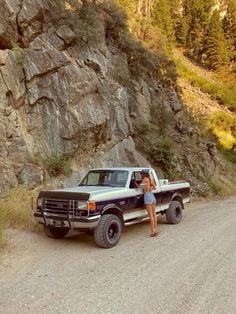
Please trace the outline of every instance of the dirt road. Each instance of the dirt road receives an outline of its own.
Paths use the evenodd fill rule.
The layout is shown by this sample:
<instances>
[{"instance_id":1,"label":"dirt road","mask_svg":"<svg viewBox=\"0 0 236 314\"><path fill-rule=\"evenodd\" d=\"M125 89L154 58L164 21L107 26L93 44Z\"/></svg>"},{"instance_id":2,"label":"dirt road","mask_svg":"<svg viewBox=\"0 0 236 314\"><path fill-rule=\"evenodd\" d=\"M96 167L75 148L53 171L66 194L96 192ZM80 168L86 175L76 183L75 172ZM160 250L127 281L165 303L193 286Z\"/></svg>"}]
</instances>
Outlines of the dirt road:
<instances>
[{"instance_id":1,"label":"dirt road","mask_svg":"<svg viewBox=\"0 0 236 314\"><path fill-rule=\"evenodd\" d=\"M182 222L178 225L167 225L164 217L160 218L159 225L160 235L156 238L148 238L149 228L148 222L128 227L123 234L120 242L116 248L106 250L95 247L92 236L81 234L70 235L66 240L55 240L47 238L43 235L18 232L8 232L9 250L4 256L0 266L0 314L15 313L126 313L227 313L236 313L236 197L223 200L190 205L185 211Z\"/></svg>"}]
</instances>

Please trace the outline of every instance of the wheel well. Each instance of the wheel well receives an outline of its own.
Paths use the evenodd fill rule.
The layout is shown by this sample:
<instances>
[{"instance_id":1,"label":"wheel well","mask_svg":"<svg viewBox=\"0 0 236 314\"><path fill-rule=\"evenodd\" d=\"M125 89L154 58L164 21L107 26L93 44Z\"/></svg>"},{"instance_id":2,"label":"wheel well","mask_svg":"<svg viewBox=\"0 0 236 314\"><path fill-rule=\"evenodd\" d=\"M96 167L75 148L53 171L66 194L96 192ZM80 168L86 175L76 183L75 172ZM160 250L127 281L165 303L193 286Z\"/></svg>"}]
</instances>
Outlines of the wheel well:
<instances>
[{"instance_id":1,"label":"wheel well","mask_svg":"<svg viewBox=\"0 0 236 314\"><path fill-rule=\"evenodd\" d=\"M173 197L172 201L178 201L182 206L183 209L184 207L184 205L182 197L179 195L177 195Z\"/></svg>"},{"instance_id":2,"label":"wheel well","mask_svg":"<svg viewBox=\"0 0 236 314\"><path fill-rule=\"evenodd\" d=\"M123 216L121 211L122 210L120 210L117 208L111 208L104 210L105 211L101 214L104 215L111 214L115 215L119 217L122 223L123 226L124 224Z\"/></svg>"}]
</instances>

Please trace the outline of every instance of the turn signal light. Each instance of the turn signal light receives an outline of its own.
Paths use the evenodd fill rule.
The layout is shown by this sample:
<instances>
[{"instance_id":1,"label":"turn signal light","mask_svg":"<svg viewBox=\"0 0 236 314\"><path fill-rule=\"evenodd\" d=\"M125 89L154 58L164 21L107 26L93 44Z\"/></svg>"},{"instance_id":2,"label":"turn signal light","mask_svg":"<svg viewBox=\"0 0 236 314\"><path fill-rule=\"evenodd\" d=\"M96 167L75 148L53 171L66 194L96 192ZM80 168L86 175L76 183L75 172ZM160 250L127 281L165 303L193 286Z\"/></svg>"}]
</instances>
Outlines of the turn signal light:
<instances>
[{"instance_id":1,"label":"turn signal light","mask_svg":"<svg viewBox=\"0 0 236 314\"><path fill-rule=\"evenodd\" d=\"M88 210L92 211L96 211L96 202L94 201L89 201L88 204Z\"/></svg>"}]
</instances>

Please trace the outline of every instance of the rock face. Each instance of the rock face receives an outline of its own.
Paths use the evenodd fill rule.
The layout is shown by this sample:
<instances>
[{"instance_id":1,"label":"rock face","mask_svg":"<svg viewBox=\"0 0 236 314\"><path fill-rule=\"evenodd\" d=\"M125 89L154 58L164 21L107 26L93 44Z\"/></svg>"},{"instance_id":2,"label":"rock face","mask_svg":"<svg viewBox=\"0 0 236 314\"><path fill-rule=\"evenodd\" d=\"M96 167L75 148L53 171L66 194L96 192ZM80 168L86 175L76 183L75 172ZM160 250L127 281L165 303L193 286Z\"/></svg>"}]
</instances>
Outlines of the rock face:
<instances>
[{"instance_id":1,"label":"rock face","mask_svg":"<svg viewBox=\"0 0 236 314\"><path fill-rule=\"evenodd\" d=\"M163 106L172 116L181 110L182 105L174 89L167 88L159 82L142 77L134 79L127 68L127 56L112 45L107 43L104 36L97 40L96 46L89 45L81 30L72 27L73 23L69 23L63 16L56 23L50 12L59 7L65 14L72 14L67 10L73 10L65 1L35 0L1 0L0 15L0 155L1 170L0 177L0 192L18 184L26 184L32 188L39 184L43 184L48 177L42 164L37 162L38 157L43 160L51 156L65 154L72 157L73 174L68 178L64 180L65 184L76 182L78 178L87 168L101 166L118 166L123 165L146 166L150 163L137 151L132 137L134 120L138 117L148 122L152 115L151 109L154 102ZM121 73L128 83L121 82ZM211 158L209 153L206 158Z\"/></svg>"}]
</instances>

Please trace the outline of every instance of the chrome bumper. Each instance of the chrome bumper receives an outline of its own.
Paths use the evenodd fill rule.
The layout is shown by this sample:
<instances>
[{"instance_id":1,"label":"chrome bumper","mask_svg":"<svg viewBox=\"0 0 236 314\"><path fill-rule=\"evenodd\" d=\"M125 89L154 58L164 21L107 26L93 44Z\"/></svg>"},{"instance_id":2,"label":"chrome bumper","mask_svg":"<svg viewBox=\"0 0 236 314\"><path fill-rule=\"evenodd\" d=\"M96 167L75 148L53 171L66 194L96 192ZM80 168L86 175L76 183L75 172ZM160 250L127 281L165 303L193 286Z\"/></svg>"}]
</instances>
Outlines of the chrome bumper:
<instances>
[{"instance_id":1,"label":"chrome bumper","mask_svg":"<svg viewBox=\"0 0 236 314\"><path fill-rule=\"evenodd\" d=\"M77 230L91 230L96 228L99 222L101 215L98 215L90 217L71 217L63 216L49 215L38 213L34 213L34 216L37 222L43 224L57 227L66 228Z\"/></svg>"}]
</instances>

